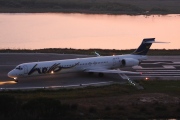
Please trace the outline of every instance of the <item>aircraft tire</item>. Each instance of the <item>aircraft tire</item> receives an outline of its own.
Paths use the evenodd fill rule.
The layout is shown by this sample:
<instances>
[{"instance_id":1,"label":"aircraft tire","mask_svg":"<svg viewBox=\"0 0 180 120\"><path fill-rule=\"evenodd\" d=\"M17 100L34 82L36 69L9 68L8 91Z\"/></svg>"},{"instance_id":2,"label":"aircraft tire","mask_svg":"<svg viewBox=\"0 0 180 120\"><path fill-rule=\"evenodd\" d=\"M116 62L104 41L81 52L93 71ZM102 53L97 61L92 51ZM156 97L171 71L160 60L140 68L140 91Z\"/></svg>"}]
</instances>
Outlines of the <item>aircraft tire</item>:
<instances>
[{"instance_id":1,"label":"aircraft tire","mask_svg":"<svg viewBox=\"0 0 180 120\"><path fill-rule=\"evenodd\" d=\"M18 83L18 80L13 80L17 83Z\"/></svg>"}]
</instances>

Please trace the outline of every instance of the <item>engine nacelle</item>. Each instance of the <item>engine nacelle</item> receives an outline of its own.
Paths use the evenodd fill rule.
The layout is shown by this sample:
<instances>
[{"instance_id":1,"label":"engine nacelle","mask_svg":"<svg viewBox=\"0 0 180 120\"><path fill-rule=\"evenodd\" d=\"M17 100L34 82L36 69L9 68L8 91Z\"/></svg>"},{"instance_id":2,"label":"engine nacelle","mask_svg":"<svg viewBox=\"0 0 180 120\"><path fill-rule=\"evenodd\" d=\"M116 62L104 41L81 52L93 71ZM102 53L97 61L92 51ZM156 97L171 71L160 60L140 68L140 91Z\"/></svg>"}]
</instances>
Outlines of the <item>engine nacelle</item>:
<instances>
[{"instance_id":1,"label":"engine nacelle","mask_svg":"<svg viewBox=\"0 0 180 120\"><path fill-rule=\"evenodd\" d=\"M130 67L135 66L140 64L139 60L131 58L124 58L123 60L122 58L121 65L121 66L126 67Z\"/></svg>"}]
</instances>

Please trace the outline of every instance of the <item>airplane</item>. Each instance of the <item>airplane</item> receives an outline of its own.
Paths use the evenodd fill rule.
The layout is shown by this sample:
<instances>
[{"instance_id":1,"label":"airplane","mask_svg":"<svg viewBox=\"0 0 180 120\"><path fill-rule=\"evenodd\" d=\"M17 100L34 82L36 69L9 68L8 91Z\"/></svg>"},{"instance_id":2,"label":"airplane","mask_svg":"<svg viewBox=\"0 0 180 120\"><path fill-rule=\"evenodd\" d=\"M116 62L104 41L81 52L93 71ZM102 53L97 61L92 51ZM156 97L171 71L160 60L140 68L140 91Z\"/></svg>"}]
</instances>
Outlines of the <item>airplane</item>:
<instances>
[{"instance_id":1,"label":"airplane","mask_svg":"<svg viewBox=\"0 0 180 120\"><path fill-rule=\"evenodd\" d=\"M163 42L156 42L154 38L145 38L140 45L133 53L129 54L122 55L104 56L100 56L97 52L97 57L79 58L72 59L58 60L49 61L35 62L23 63L19 65L18 65L12 70L8 73L8 77L15 79L13 80L17 82L18 82L18 78L26 77L31 76L48 75L53 74L73 72L80 72L97 73L101 78L105 73L109 73L128 74L143 74L138 72L124 71L123 71L118 68L127 67L131 67L139 65L142 61L147 59L146 55L150 48L152 44L153 43L165 43Z\"/></svg>"}]
</instances>

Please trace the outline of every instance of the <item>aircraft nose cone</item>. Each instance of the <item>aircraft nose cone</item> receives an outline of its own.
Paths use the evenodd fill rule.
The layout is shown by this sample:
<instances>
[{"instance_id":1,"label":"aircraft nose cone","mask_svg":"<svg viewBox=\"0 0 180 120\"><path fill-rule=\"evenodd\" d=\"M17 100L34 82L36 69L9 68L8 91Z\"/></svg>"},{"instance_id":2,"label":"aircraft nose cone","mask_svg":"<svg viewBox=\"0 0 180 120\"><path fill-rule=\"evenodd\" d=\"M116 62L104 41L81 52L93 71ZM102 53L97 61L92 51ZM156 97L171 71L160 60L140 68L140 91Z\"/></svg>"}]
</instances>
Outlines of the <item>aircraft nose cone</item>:
<instances>
[{"instance_id":1,"label":"aircraft nose cone","mask_svg":"<svg viewBox=\"0 0 180 120\"><path fill-rule=\"evenodd\" d=\"M18 76L16 75L14 70L13 70L8 73L8 77L12 78L16 78Z\"/></svg>"}]
</instances>

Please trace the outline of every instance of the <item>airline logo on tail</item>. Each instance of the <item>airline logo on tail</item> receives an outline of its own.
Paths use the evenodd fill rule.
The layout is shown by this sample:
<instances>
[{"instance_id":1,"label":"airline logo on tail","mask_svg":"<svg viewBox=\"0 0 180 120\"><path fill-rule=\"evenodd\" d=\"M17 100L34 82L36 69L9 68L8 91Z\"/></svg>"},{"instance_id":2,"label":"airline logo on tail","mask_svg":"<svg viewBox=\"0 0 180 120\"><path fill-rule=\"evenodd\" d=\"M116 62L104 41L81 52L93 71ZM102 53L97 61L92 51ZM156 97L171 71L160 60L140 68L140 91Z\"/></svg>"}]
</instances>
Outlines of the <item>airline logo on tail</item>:
<instances>
[{"instance_id":1,"label":"airline logo on tail","mask_svg":"<svg viewBox=\"0 0 180 120\"><path fill-rule=\"evenodd\" d=\"M138 48L138 49L133 52L132 54L139 55L146 55L150 48L152 44L155 40L155 38L146 38L145 40L144 38L141 44Z\"/></svg>"},{"instance_id":2,"label":"airline logo on tail","mask_svg":"<svg viewBox=\"0 0 180 120\"><path fill-rule=\"evenodd\" d=\"M156 42L155 39L156 38L147 38L143 39L143 40L141 44L138 48L138 49L133 52L132 54L137 55L146 55L150 48L152 44L153 43L170 43L168 42Z\"/></svg>"}]
</instances>

